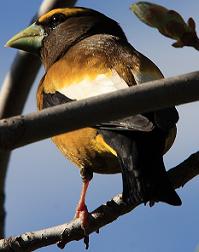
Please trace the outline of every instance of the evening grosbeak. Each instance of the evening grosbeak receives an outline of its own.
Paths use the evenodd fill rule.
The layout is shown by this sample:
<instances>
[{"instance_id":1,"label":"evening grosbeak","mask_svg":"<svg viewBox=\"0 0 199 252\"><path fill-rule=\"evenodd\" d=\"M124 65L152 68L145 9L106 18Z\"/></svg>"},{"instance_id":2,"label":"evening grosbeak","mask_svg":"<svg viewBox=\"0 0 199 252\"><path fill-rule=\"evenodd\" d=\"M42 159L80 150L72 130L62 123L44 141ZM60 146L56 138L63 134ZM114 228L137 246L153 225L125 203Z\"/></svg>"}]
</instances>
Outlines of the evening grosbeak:
<instances>
[{"instance_id":1,"label":"evening grosbeak","mask_svg":"<svg viewBox=\"0 0 199 252\"><path fill-rule=\"evenodd\" d=\"M120 90L149 81L160 79L163 75L155 64L136 50L129 44L125 35L118 23L97 11L85 8L65 8L63 9L55 9L42 16L34 23L8 41L7 46L24 50L39 55L42 61L46 71L38 87L37 100L39 110L61 104ZM168 178L163 161L163 156L171 147L176 135L176 124L178 120L178 114L175 107L131 116L122 119L110 121L89 127L52 137L53 141L63 154L79 168L83 183L82 193L76 212L76 217L81 217L84 225L88 216L85 200L86 191L94 172L104 174L122 173L123 187L123 200L128 204L139 202L149 203L151 206L156 202L162 201L172 205L181 205L181 201Z\"/></svg>"}]
</instances>

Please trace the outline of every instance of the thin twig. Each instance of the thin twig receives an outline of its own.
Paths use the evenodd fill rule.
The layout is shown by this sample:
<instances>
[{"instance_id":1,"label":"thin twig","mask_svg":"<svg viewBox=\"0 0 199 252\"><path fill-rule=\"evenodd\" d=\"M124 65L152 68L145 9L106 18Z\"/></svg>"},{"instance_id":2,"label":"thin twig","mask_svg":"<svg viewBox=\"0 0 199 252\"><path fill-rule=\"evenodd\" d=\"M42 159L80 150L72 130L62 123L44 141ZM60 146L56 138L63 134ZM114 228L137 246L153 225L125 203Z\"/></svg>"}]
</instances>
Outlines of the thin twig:
<instances>
[{"instance_id":1,"label":"thin twig","mask_svg":"<svg viewBox=\"0 0 199 252\"><path fill-rule=\"evenodd\" d=\"M25 116L20 116L0 121L0 149L10 149L18 147L65 132L81 128L98 124L98 123L120 118L143 112L147 112L188 102L199 100L199 71L181 76L158 80L112 93L75 102L72 102L43 110L44 111L29 114Z\"/></svg>"},{"instance_id":2,"label":"thin twig","mask_svg":"<svg viewBox=\"0 0 199 252\"><path fill-rule=\"evenodd\" d=\"M18 251L31 251L50 245L57 243L60 248L62 248L68 243L75 240L81 240L84 236L84 232L81 227L80 223L78 219L70 221L70 223L57 226L33 232L28 232L24 234L18 236L0 240L0 251L5 251L9 252ZM94 210L91 214L90 222L87 231L88 234L98 231L102 227L112 222L122 215L123 215L131 211L140 204L143 202L137 202L139 203L130 206L125 204L122 200L121 195L117 195L110 201ZM175 188L178 188L186 183L199 174L199 151L198 153L193 154L186 160L177 166L168 171L169 176Z\"/></svg>"},{"instance_id":3,"label":"thin twig","mask_svg":"<svg viewBox=\"0 0 199 252\"><path fill-rule=\"evenodd\" d=\"M16 115L21 114L29 92L40 68L41 64L39 58L35 56L25 52L18 52L14 60L10 71L6 76L1 88L0 95L0 118L4 118ZM4 152L0 152L0 214L0 237L4 237L5 215L4 203L5 199L4 194L4 189L6 174L10 156L10 152L6 152L2 151ZM69 7L74 5L78 1L74 0L44 0L40 7L38 13L34 16L33 21L39 16L54 8Z\"/></svg>"}]
</instances>

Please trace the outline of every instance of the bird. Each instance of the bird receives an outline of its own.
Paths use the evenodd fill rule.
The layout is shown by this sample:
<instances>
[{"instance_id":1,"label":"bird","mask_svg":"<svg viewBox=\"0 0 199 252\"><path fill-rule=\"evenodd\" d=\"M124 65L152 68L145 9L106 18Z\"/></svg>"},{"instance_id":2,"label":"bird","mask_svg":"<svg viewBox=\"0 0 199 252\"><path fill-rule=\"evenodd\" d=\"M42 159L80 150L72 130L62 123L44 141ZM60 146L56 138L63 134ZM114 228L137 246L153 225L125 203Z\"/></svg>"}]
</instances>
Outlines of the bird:
<instances>
[{"instance_id":1,"label":"bird","mask_svg":"<svg viewBox=\"0 0 199 252\"><path fill-rule=\"evenodd\" d=\"M54 9L38 18L36 22L15 35L7 42L6 46L15 48L35 54L39 56L45 68L45 73L40 82L37 93L37 105L39 110L65 103L69 103L92 97L122 90L138 85L143 85L149 81L165 78L158 67L149 59L138 51L129 43L125 34L119 24L114 20L96 10L80 7ZM79 168L82 181L82 189L79 202L77 205L75 217L80 218L83 228L87 229L89 214L86 204L86 192L94 173L107 174L121 173L123 183L122 200L129 205L141 202L152 206L157 202L162 202L176 206L182 205L181 199L175 191L166 171L163 159L164 154L171 148L175 139L177 130L176 126L179 116L175 107L169 107L164 109L133 115L117 120L110 120L106 122L54 136L52 140L66 158Z\"/></svg>"}]
</instances>

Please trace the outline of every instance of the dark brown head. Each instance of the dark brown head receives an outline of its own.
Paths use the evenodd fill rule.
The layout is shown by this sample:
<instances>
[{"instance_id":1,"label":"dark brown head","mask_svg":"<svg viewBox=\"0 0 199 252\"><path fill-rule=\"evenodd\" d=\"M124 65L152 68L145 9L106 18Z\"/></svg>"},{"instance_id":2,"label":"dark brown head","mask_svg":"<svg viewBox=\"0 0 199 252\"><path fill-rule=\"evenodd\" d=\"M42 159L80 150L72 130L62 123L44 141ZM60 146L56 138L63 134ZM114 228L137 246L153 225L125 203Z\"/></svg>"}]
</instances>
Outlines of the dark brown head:
<instances>
[{"instance_id":1,"label":"dark brown head","mask_svg":"<svg viewBox=\"0 0 199 252\"><path fill-rule=\"evenodd\" d=\"M53 63L66 52L69 48L83 39L96 34L108 34L116 36L126 40L126 38L122 30L119 25L115 21L100 13L91 9L74 7L75 8L71 8L55 9L40 17L37 21L27 28L13 37L12 39L7 42L7 46L16 48L33 53L39 54L44 64L49 66Z\"/></svg>"}]
</instances>

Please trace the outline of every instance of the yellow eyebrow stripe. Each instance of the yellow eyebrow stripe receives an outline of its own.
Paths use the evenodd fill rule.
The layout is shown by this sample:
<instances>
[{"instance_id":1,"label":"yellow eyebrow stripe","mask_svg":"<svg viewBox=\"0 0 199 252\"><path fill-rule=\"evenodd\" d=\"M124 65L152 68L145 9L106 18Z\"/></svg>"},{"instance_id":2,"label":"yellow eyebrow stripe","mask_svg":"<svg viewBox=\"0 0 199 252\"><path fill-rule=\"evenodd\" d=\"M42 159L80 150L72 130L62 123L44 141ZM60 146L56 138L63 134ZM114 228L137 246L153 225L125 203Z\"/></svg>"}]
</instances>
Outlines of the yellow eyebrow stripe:
<instances>
[{"instance_id":1,"label":"yellow eyebrow stripe","mask_svg":"<svg viewBox=\"0 0 199 252\"><path fill-rule=\"evenodd\" d=\"M74 14L82 12L85 12L85 9L81 8L56 8L58 9L54 9L43 15L37 20L41 23L42 23L49 19L49 18L55 14L61 13L65 15L66 16L72 16Z\"/></svg>"}]
</instances>

